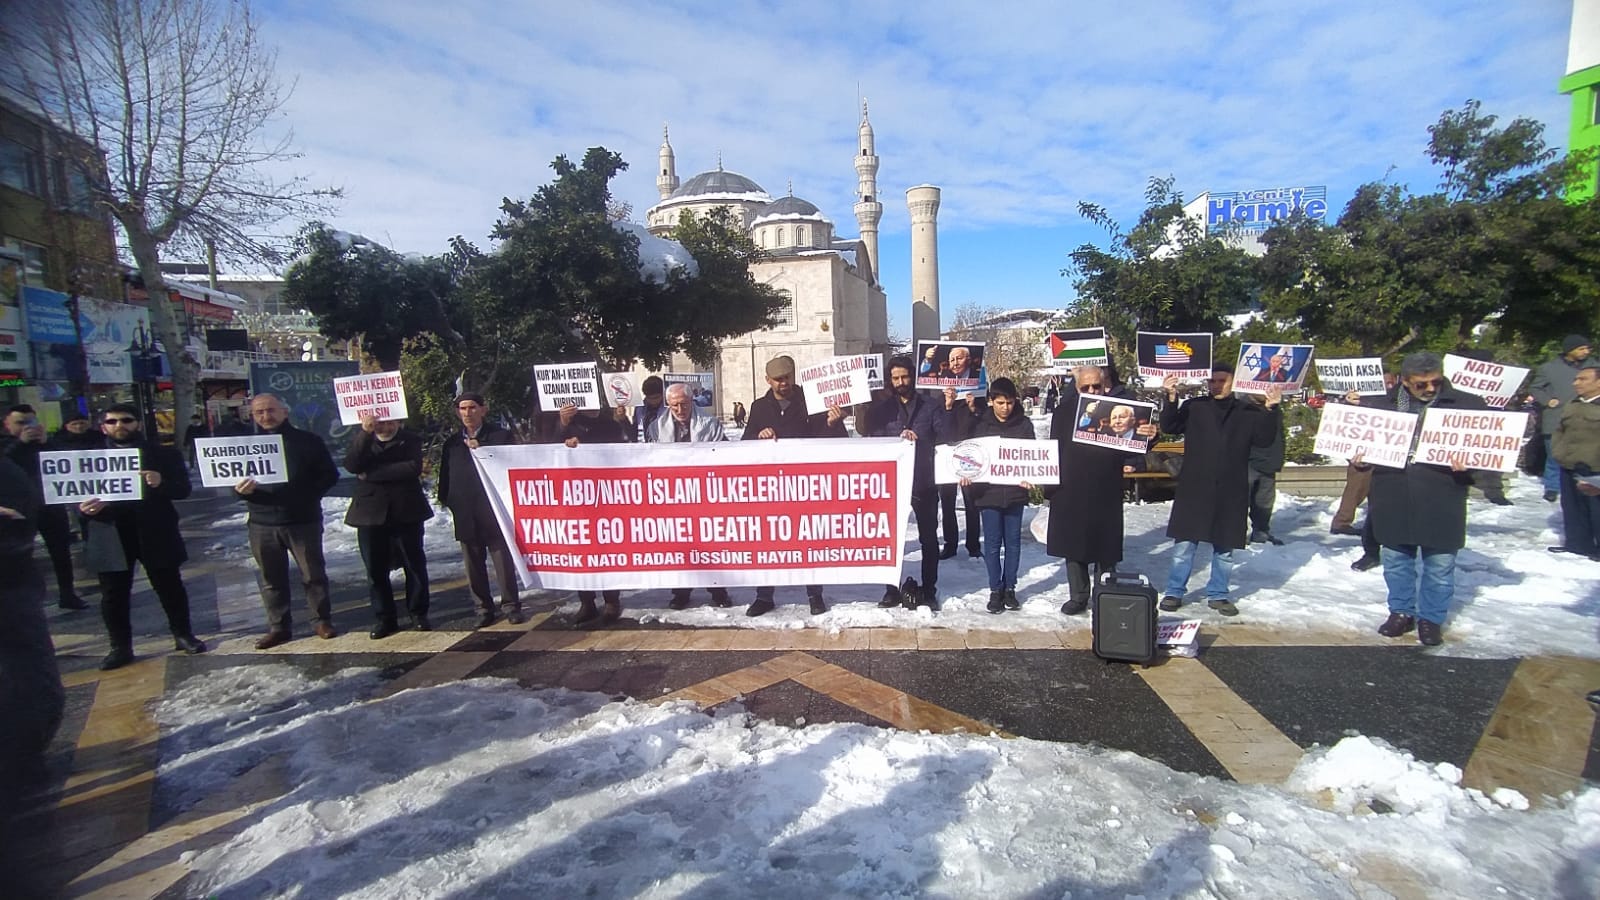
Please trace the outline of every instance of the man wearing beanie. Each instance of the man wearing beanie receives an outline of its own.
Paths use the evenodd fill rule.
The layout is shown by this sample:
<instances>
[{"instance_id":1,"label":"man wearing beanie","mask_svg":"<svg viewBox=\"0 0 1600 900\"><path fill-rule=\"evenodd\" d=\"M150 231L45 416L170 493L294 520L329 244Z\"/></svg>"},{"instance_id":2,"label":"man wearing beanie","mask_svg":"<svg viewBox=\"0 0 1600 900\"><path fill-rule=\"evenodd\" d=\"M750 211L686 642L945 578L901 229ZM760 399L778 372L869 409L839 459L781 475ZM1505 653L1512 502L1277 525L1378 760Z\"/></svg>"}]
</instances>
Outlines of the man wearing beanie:
<instances>
[{"instance_id":1,"label":"man wearing beanie","mask_svg":"<svg viewBox=\"0 0 1600 900\"><path fill-rule=\"evenodd\" d=\"M743 440L820 437L847 437L841 410L836 406L808 416L804 395L794 381L795 363L791 356L783 355L770 359L765 368L769 391L751 403ZM762 615L774 608L774 587L758 587L755 601L747 608L747 615L753 617ZM827 610L820 585L810 585L806 589L811 613L816 616Z\"/></svg>"},{"instance_id":2,"label":"man wearing beanie","mask_svg":"<svg viewBox=\"0 0 1600 900\"><path fill-rule=\"evenodd\" d=\"M1554 502L1559 498L1561 486L1560 466L1551 450L1552 438L1558 428L1565 406L1575 400L1576 394L1573 382L1579 368L1590 355L1590 343L1587 337L1579 335L1569 335L1562 342L1560 355L1541 365L1536 371L1530 386L1530 393L1540 409L1540 428L1545 446L1546 460L1543 474L1544 500Z\"/></svg>"}]
</instances>

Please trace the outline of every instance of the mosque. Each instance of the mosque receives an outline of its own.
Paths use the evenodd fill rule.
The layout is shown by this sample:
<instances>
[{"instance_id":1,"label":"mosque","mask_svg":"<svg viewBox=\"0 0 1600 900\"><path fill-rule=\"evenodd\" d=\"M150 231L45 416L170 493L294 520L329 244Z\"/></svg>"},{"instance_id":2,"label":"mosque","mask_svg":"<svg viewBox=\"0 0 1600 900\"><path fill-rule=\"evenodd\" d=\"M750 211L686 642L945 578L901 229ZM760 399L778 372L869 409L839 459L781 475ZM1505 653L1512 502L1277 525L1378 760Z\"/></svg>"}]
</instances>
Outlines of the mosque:
<instances>
[{"instance_id":1,"label":"mosque","mask_svg":"<svg viewBox=\"0 0 1600 900\"><path fill-rule=\"evenodd\" d=\"M666 133L659 152L657 180L660 201L646 211L646 226L653 235L667 236L685 210L700 216L724 206L768 257L750 266L755 281L773 286L787 297L788 305L771 327L724 340L714 366L714 412L729 416L735 400L747 406L768 390L763 373L767 359L788 353L800 367L836 356L879 353L889 350L886 296L879 282L878 228L883 208L877 193L878 158L875 153L873 131L863 102L854 167L857 175L857 201L853 206L860 237L840 238L833 223L817 206L789 192L775 199L754 180L718 166L679 183L673 149ZM924 209L929 190L934 199L922 225L913 204L913 227L926 230L926 236L913 232L913 257L922 248L922 268L932 271L913 283L937 285L937 257L933 249L933 216L937 208L937 187L912 188ZM689 361L674 359L672 371L693 371ZM937 287L931 300L937 322Z\"/></svg>"}]
</instances>

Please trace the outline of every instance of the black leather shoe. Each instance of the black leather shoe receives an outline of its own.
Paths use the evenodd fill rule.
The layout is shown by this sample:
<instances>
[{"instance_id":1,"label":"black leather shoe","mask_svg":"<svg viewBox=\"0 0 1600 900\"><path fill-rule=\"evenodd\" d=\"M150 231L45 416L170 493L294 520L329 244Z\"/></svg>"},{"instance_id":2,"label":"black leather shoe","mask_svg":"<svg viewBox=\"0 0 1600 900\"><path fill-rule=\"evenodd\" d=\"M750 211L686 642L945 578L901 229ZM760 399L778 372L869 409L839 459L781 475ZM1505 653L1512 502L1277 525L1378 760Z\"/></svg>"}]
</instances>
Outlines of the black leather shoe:
<instances>
[{"instance_id":1,"label":"black leather shoe","mask_svg":"<svg viewBox=\"0 0 1600 900\"><path fill-rule=\"evenodd\" d=\"M926 586L920 589L919 598L922 604L928 607L931 611L936 612L940 611L941 607L937 588L932 586Z\"/></svg>"},{"instance_id":2,"label":"black leather shoe","mask_svg":"<svg viewBox=\"0 0 1600 900\"><path fill-rule=\"evenodd\" d=\"M127 665L134 661L135 657L131 649L125 648L115 648L99 663L99 669L103 671L113 670Z\"/></svg>"},{"instance_id":3,"label":"black leather shoe","mask_svg":"<svg viewBox=\"0 0 1600 900\"><path fill-rule=\"evenodd\" d=\"M206 653L207 648L205 644L192 635L174 635L175 648L191 655Z\"/></svg>"},{"instance_id":4,"label":"black leather shoe","mask_svg":"<svg viewBox=\"0 0 1600 900\"><path fill-rule=\"evenodd\" d=\"M1003 591L991 591L986 608L989 613L996 614L1003 612L1005 608L1003 596Z\"/></svg>"},{"instance_id":5,"label":"black leather shoe","mask_svg":"<svg viewBox=\"0 0 1600 900\"><path fill-rule=\"evenodd\" d=\"M775 607L774 601L770 598L758 597L746 610L747 617L757 617L773 610Z\"/></svg>"},{"instance_id":6,"label":"black leather shoe","mask_svg":"<svg viewBox=\"0 0 1600 900\"><path fill-rule=\"evenodd\" d=\"M884 609L897 607L902 604L904 597L900 589L891 585L886 587L882 599L878 602L877 606Z\"/></svg>"},{"instance_id":7,"label":"black leather shoe","mask_svg":"<svg viewBox=\"0 0 1600 900\"><path fill-rule=\"evenodd\" d=\"M1065 615L1075 615L1080 614L1087 610L1088 600L1082 596L1070 599L1063 604L1060 611Z\"/></svg>"},{"instance_id":8,"label":"black leather shoe","mask_svg":"<svg viewBox=\"0 0 1600 900\"><path fill-rule=\"evenodd\" d=\"M395 634L399 631L398 625L393 621L383 621L375 624L369 632L370 639L379 640Z\"/></svg>"},{"instance_id":9,"label":"black leather shoe","mask_svg":"<svg viewBox=\"0 0 1600 900\"><path fill-rule=\"evenodd\" d=\"M711 598L711 603L714 607L721 608L731 608L733 604L728 592L725 588L713 588L709 591Z\"/></svg>"},{"instance_id":10,"label":"black leather shoe","mask_svg":"<svg viewBox=\"0 0 1600 900\"><path fill-rule=\"evenodd\" d=\"M1391 613L1384 623L1378 627L1378 633L1386 637L1398 637L1408 633L1415 629L1417 625L1416 620L1413 616L1397 613Z\"/></svg>"},{"instance_id":11,"label":"black leather shoe","mask_svg":"<svg viewBox=\"0 0 1600 900\"><path fill-rule=\"evenodd\" d=\"M63 610L72 611L81 611L89 608L88 604L79 597L74 594L59 598L58 603L58 607Z\"/></svg>"},{"instance_id":12,"label":"black leather shoe","mask_svg":"<svg viewBox=\"0 0 1600 900\"><path fill-rule=\"evenodd\" d=\"M492 610L482 614L478 622L475 627L478 629L486 628L494 624L497 619L496 613Z\"/></svg>"},{"instance_id":13,"label":"black leather shoe","mask_svg":"<svg viewBox=\"0 0 1600 900\"><path fill-rule=\"evenodd\" d=\"M957 555L957 549L952 546L943 549L939 556L940 560L945 560L953 558Z\"/></svg>"},{"instance_id":14,"label":"black leather shoe","mask_svg":"<svg viewBox=\"0 0 1600 900\"><path fill-rule=\"evenodd\" d=\"M969 557L974 559L981 558L982 555L981 548L976 549L969 547L967 553Z\"/></svg>"},{"instance_id":15,"label":"black leather shoe","mask_svg":"<svg viewBox=\"0 0 1600 900\"><path fill-rule=\"evenodd\" d=\"M1424 619L1416 620L1418 643L1423 646L1438 646L1442 641L1442 625Z\"/></svg>"},{"instance_id":16,"label":"black leather shoe","mask_svg":"<svg viewBox=\"0 0 1600 900\"><path fill-rule=\"evenodd\" d=\"M1381 557L1374 555L1364 555L1360 558L1351 564L1351 570L1359 572L1364 572L1376 567L1381 564Z\"/></svg>"},{"instance_id":17,"label":"black leather shoe","mask_svg":"<svg viewBox=\"0 0 1600 900\"><path fill-rule=\"evenodd\" d=\"M426 614L412 616L411 621L412 626L415 630L425 632L432 631L432 626Z\"/></svg>"},{"instance_id":18,"label":"black leather shoe","mask_svg":"<svg viewBox=\"0 0 1600 900\"><path fill-rule=\"evenodd\" d=\"M828 608L823 597L820 593L808 595L808 601L811 615L820 615L826 612Z\"/></svg>"},{"instance_id":19,"label":"black leather shoe","mask_svg":"<svg viewBox=\"0 0 1600 900\"><path fill-rule=\"evenodd\" d=\"M668 609L679 611L687 609L691 602L690 593L686 591L677 592L675 591L668 605Z\"/></svg>"},{"instance_id":20,"label":"black leather shoe","mask_svg":"<svg viewBox=\"0 0 1600 900\"><path fill-rule=\"evenodd\" d=\"M580 600L580 606L574 621L578 625L583 625L599 618L600 613L592 599Z\"/></svg>"},{"instance_id":21,"label":"black leather shoe","mask_svg":"<svg viewBox=\"0 0 1600 900\"><path fill-rule=\"evenodd\" d=\"M505 621L514 625L522 624L526 621L526 617L522 609L519 607L505 611Z\"/></svg>"}]
</instances>

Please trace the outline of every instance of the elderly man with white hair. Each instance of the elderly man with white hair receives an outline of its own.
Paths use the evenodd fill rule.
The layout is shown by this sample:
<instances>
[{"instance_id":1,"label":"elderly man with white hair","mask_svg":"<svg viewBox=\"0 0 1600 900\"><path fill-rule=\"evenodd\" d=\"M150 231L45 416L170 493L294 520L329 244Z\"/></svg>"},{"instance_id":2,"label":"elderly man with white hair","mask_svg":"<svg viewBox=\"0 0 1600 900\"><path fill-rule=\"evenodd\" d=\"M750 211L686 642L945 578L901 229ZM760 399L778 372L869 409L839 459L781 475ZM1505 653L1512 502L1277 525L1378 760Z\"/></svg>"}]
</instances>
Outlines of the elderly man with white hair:
<instances>
[{"instance_id":1,"label":"elderly man with white hair","mask_svg":"<svg viewBox=\"0 0 1600 900\"><path fill-rule=\"evenodd\" d=\"M666 411L647 423L645 440L664 443L685 443L718 442L726 439L720 418L705 413L695 405L688 387L682 383L673 383L666 388L664 404ZM687 609L691 601L692 588L673 588L669 608L675 610ZM728 608L733 604L725 587L712 587L708 589L713 607ZM620 616L620 605L616 604L616 615ZM613 605L608 599L608 614Z\"/></svg>"}]
</instances>

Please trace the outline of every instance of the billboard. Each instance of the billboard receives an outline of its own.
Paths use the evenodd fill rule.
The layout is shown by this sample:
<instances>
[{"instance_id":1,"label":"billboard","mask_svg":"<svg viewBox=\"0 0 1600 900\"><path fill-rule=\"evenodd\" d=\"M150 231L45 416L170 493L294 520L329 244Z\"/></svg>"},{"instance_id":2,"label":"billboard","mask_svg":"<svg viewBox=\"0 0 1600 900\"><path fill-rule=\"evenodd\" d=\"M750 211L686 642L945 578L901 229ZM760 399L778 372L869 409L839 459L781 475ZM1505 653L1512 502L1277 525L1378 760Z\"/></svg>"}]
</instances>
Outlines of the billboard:
<instances>
[{"instance_id":1,"label":"billboard","mask_svg":"<svg viewBox=\"0 0 1600 900\"><path fill-rule=\"evenodd\" d=\"M1207 233L1229 226L1252 231L1263 231L1280 219L1286 219L1297 210L1310 219L1325 222L1327 214L1327 190L1325 186L1301 186L1226 192L1208 192L1204 219Z\"/></svg>"}]
</instances>

